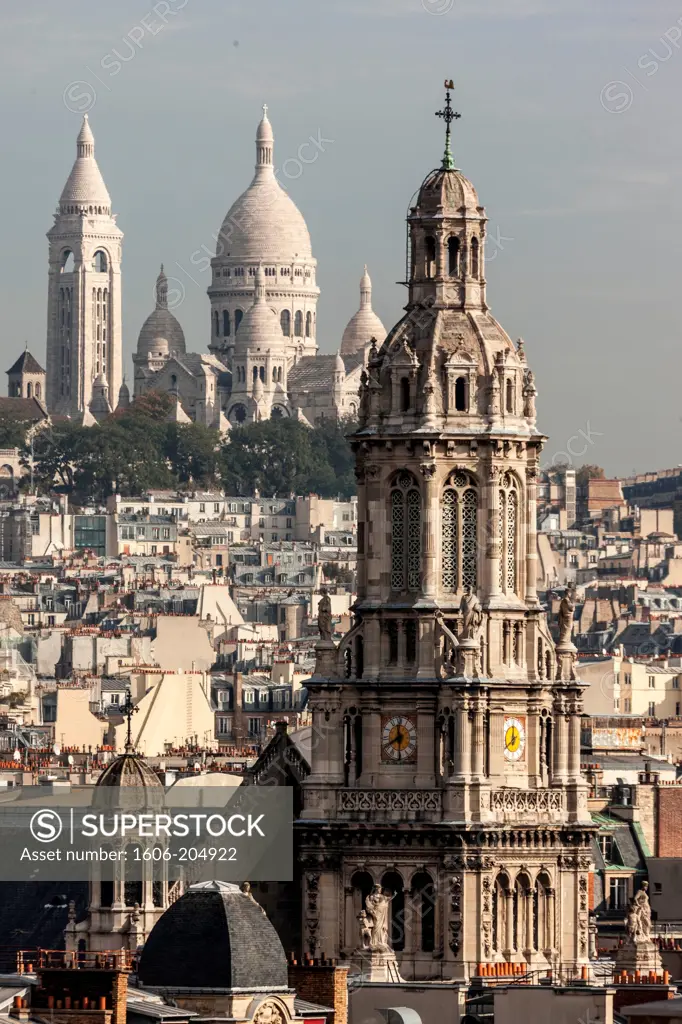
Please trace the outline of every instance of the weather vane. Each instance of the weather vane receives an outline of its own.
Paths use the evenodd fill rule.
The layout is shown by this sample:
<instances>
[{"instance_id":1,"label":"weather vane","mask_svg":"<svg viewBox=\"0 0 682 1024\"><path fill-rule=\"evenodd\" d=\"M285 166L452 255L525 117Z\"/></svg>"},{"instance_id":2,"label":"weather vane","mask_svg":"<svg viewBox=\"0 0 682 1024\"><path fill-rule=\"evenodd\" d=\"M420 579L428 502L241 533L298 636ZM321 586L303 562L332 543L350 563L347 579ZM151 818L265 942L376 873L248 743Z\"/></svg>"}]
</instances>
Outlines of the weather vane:
<instances>
[{"instance_id":1,"label":"weather vane","mask_svg":"<svg viewBox=\"0 0 682 1024\"><path fill-rule=\"evenodd\" d=\"M453 110L451 104L451 97L450 93L454 88L453 80L445 79L444 86L446 90L445 108L436 112L436 116L442 117L446 124L446 128L445 149L442 164L443 169L451 170L454 169L454 162L450 147L451 125L452 121L460 118L461 114Z\"/></svg>"},{"instance_id":2,"label":"weather vane","mask_svg":"<svg viewBox=\"0 0 682 1024\"><path fill-rule=\"evenodd\" d=\"M133 748L131 731L132 729L132 714L139 712L139 707L133 704L131 697L130 690L127 690L125 701L121 708L122 713L127 719L127 732L125 748L126 753L132 752Z\"/></svg>"}]
</instances>

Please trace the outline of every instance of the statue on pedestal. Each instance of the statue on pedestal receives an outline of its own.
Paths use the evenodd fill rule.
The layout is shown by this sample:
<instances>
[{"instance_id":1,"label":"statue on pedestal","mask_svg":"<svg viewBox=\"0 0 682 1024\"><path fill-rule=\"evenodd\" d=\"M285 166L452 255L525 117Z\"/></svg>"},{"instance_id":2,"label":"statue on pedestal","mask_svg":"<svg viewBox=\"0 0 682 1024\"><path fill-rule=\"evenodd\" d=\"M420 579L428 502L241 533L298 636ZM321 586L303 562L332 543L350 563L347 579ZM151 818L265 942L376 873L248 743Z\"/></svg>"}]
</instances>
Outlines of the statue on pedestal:
<instances>
[{"instance_id":1,"label":"statue on pedestal","mask_svg":"<svg viewBox=\"0 0 682 1024\"><path fill-rule=\"evenodd\" d=\"M467 586L460 603L460 610L462 617L462 625L461 640L475 640L477 632L481 625L483 616L481 604L477 596L474 594L471 586Z\"/></svg>"},{"instance_id":2,"label":"statue on pedestal","mask_svg":"<svg viewBox=\"0 0 682 1024\"><path fill-rule=\"evenodd\" d=\"M392 952L388 935L388 908L396 893L388 895L380 885L376 884L365 900L365 911L363 911L364 925L370 929L370 942L369 949L380 952Z\"/></svg>"},{"instance_id":3,"label":"statue on pedestal","mask_svg":"<svg viewBox=\"0 0 682 1024\"><path fill-rule=\"evenodd\" d=\"M332 640L332 611L331 600L327 591L323 588L321 597L318 604L317 617L318 630L320 635L320 640L328 642Z\"/></svg>"},{"instance_id":4,"label":"statue on pedestal","mask_svg":"<svg viewBox=\"0 0 682 1024\"><path fill-rule=\"evenodd\" d=\"M561 602L558 615L559 631L559 644L564 645L571 644L573 621L575 606L575 588L574 584L569 584L566 589L564 596Z\"/></svg>"},{"instance_id":5,"label":"statue on pedestal","mask_svg":"<svg viewBox=\"0 0 682 1024\"><path fill-rule=\"evenodd\" d=\"M661 956L658 948L652 939L652 924L651 911L648 893L648 884L645 880L642 886L629 902L626 920L626 939L616 954L616 967L621 969L660 972L662 968Z\"/></svg>"}]
</instances>

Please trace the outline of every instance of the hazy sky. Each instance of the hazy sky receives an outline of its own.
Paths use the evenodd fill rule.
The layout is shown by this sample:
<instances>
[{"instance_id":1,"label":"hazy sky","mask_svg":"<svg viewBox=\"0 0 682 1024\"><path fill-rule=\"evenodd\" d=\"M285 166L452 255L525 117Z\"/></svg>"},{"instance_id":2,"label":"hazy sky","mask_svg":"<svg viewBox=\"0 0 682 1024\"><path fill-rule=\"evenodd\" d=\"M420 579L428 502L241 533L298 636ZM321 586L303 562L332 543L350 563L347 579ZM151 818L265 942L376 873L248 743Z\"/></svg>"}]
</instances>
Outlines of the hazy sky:
<instances>
[{"instance_id":1,"label":"hazy sky","mask_svg":"<svg viewBox=\"0 0 682 1024\"><path fill-rule=\"evenodd\" d=\"M512 337L523 336L538 385L539 425L550 436L545 462L567 450L618 475L679 464L680 452L680 304L682 257L682 138L679 109L682 81L682 5L662 0L202 0L25 1L4 4L0 18L0 98L4 147L2 186L2 356L8 368L26 341L39 360L45 357L47 229L73 160L82 111L88 108L99 163L124 235L123 264L124 345L127 374L140 325L153 306L153 286L163 260L179 303L175 310L192 351L205 351L209 340L208 274L200 253L210 251L225 212L252 178L255 130L263 101L269 104L279 176L306 218L319 268L318 340L323 352L338 348L343 327L356 308L362 263L368 263L374 286L374 306L388 328L399 318L404 301L404 217L410 197L442 154L442 126L432 113L442 105L444 77L456 81L455 158L476 186L489 218L488 293L492 311Z\"/></svg>"}]
</instances>

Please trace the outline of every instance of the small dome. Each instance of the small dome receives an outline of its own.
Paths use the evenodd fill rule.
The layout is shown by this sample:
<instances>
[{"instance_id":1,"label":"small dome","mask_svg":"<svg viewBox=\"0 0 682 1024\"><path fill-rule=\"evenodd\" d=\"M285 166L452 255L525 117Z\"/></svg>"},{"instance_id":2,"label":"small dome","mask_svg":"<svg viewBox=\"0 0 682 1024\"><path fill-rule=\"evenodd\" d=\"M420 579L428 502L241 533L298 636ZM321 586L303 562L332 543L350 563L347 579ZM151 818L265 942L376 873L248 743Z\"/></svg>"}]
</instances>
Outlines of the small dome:
<instances>
[{"instance_id":1,"label":"small dome","mask_svg":"<svg viewBox=\"0 0 682 1024\"><path fill-rule=\"evenodd\" d=\"M286 343L281 327L279 319L267 303L266 293L265 276L263 268L259 267L255 276L254 299L253 305L246 311L240 323L236 336L236 349L241 351L258 347L265 349L275 346L279 347Z\"/></svg>"},{"instance_id":2,"label":"small dome","mask_svg":"<svg viewBox=\"0 0 682 1024\"><path fill-rule=\"evenodd\" d=\"M108 213L111 204L111 200L100 171L94 156L94 137L88 121L88 115L85 113L82 126L77 139L77 156L60 198L60 205L72 203L83 205L87 204L100 205L106 207Z\"/></svg>"},{"instance_id":3,"label":"small dome","mask_svg":"<svg viewBox=\"0 0 682 1024\"><path fill-rule=\"evenodd\" d=\"M154 987L198 989L221 988L255 991L288 988L288 973L285 953L277 933L258 903L247 893L230 883L212 881L192 885L158 920L144 946L139 963L138 974L141 984Z\"/></svg>"},{"instance_id":4,"label":"small dome","mask_svg":"<svg viewBox=\"0 0 682 1024\"><path fill-rule=\"evenodd\" d=\"M430 213L441 215L460 215L465 212L470 212L480 216L481 209L478 197L474 186L459 170L440 167L429 174L424 180L419 190L416 206L421 216Z\"/></svg>"},{"instance_id":5,"label":"small dome","mask_svg":"<svg viewBox=\"0 0 682 1024\"><path fill-rule=\"evenodd\" d=\"M163 788L160 779L143 758L131 751L127 752L113 760L101 774L96 784L97 787L126 787Z\"/></svg>"},{"instance_id":6,"label":"small dome","mask_svg":"<svg viewBox=\"0 0 682 1024\"><path fill-rule=\"evenodd\" d=\"M345 373L345 365L341 356L340 352L336 352L334 368L335 372L341 372Z\"/></svg>"},{"instance_id":7,"label":"small dome","mask_svg":"<svg viewBox=\"0 0 682 1024\"><path fill-rule=\"evenodd\" d=\"M256 144L257 159L255 175L250 185L229 210L220 229L219 244L221 255L237 258L287 261L296 257L312 259L311 241L305 221L299 210L275 178L273 162L274 139L270 122L265 111L257 131Z\"/></svg>"},{"instance_id":8,"label":"small dome","mask_svg":"<svg viewBox=\"0 0 682 1024\"><path fill-rule=\"evenodd\" d=\"M146 319L139 333L137 345L137 355L144 358L161 356L166 357L172 353L183 355L186 351L186 344L183 330L178 320L168 309L167 298L168 283L162 264L156 283L156 308Z\"/></svg>"},{"instance_id":9,"label":"small dome","mask_svg":"<svg viewBox=\"0 0 682 1024\"><path fill-rule=\"evenodd\" d=\"M376 338L379 348L385 339L387 332L379 317L374 313L371 303L371 281L366 264L360 284L360 307L348 323L343 333L341 347L341 355L350 356L364 349L369 343L372 337Z\"/></svg>"}]
</instances>

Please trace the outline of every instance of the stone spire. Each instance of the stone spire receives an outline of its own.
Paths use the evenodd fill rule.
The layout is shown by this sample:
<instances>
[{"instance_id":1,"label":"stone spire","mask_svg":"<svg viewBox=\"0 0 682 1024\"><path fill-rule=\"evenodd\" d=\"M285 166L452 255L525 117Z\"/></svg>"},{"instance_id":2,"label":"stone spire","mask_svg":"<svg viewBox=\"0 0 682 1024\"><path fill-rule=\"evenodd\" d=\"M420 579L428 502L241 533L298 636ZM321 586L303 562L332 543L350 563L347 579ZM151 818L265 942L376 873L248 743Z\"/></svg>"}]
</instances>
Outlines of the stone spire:
<instances>
[{"instance_id":1,"label":"stone spire","mask_svg":"<svg viewBox=\"0 0 682 1024\"><path fill-rule=\"evenodd\" d=\"M363 273L360 284L360 308L371 307L371 300L372 288L371 279L369 275L367 265L365 264Z\"/></svg>"},{"instance_id":2,"label":"stone spire","mask_svg":"<svg viewBox=\"0 0 682 1024\"><path fill-rule=\"evenodd\" d=\"M373 336L381 345L386 336L386 330L383 324L372 308L372 284L366 263L360 282L360 304L358 310L347 324L342 336L341 349L341 355L348 356L365 349Z\"/></svg>"},{"instance_id":3,"label":"stone spire","mask_svg":"<svg viewBox=\"0 0 682 1024\"><path fill-rule=\"evenodd\" d=\"M273 162L274 136L271 124L267 115L267 104L263 104L263 115L258 127L256 137L256 171L263 174L267 173L272 174Z\"/></svg>"},{"instance_id":4,"label":"stone spire","mask_svg":"<svg viewBox=\"0 0 682 1024\"><path fill-rule=\"evenodd\" d=\"M89 124L88 114L86 113L83 118L82 126L77 139L77 156L81 158L94 158L94 136Z\"/></svg>"},{"instance_id":5,"label":"stone spire","mask_svg":"<svg viewBox=\"0 0 682 1024\"><path fill-rule=\"evenodd\" d=\"M75 212L74 203L85 208L84 212L99 212L110 214L111 200L95 158L95 140L86 113L77 138L77 152L75 161L60 198L60 209L62 213ZM89 209L91 203L94 207L94 211Z\"/></svg>"}]
</instances>

